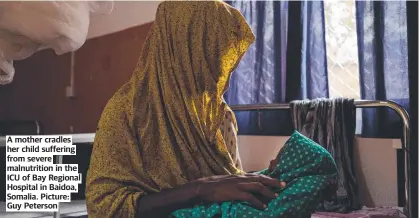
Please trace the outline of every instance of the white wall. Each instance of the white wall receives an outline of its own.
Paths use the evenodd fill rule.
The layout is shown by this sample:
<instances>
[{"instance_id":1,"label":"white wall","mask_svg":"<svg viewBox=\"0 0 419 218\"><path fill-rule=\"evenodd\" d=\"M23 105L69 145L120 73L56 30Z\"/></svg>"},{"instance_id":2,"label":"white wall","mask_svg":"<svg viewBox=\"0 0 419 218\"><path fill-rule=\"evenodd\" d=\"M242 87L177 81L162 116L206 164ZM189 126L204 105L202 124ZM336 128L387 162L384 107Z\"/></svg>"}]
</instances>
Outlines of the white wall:
<instances>
[{"instance_id":1,"label":"white wall","mask_svg":"<svg viewBox=\"0 0 419 218\"><path fill-rule=\"evenodd\" d=\"M397 205L397 188L396 165L396 153L392 146L394 140L378 139L360 139L358 138L356 142L356 167L360 184L362 202L370 206L387 205ZM89 38L96 37L120 31L132 27L153 21L155 12L160 2L121 2L115 2L114 11L109 15L93 15L89 32ZM247 136L240 136L239 139L240 152L245 170L259 170L267 167L268 163L277 153L287 139L287 137Z\"/></svg>"}]
</instances>

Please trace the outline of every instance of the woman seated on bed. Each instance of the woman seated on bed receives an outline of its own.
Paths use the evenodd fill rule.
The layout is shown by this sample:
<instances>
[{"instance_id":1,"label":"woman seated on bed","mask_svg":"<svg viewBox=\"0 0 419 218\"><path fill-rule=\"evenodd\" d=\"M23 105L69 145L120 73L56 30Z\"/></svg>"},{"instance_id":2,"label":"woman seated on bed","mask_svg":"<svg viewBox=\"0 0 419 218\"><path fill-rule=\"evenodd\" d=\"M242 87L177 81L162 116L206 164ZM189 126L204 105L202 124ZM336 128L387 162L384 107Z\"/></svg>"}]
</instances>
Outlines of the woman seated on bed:
<instances>
[{"instance_id":1,"label":"woman seated on bed","mask_svg":"<svg viewBox=\"0 0 419 218\"><path fill-rule=\"evenodd\" d=\"M105 108L98 126L88 174L86 193L89 217L211 217L215 216L230 217L303 217L313 212L330 183L335 180L336 168L330 155L320 146L296 132L293 135L272 163L270 169L254 174L245 174L235 160L236 128L235 117L221 97L227 88L231 74L247 49L254 42L254 35L241 14L233 8L220 1L192 2L165 1L159 5L153 27L146 40L136 69L130 81L113 96Z\"/></svg>"}]
</instances>

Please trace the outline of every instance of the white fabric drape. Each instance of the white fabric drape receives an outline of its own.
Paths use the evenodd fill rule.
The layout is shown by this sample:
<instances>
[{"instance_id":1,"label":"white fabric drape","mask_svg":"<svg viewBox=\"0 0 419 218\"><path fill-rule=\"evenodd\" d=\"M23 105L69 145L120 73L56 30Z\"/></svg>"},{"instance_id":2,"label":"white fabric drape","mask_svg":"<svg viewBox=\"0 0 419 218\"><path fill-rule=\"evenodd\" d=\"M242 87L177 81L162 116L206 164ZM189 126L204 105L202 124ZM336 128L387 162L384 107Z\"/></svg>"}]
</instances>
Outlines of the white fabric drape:
<instances>
[{"instance_id":1,"label":"white fabric drape","mask_svg":"<svg viewBox=\"0 0 419 218\"><path fill-rule=\"evenodd\" d=\"M21 60L27 58L37 51L44 49L53 49L57 55L77 50L85 43L87 36L90 19L90 12L109 13L113 7L113 2L108 1L104 2L70 1L39 1L35 2L31 1L17 1L9 2L0 2L0 84L3 85L12 82L15 72L13 65L13 60Z\"/></svg>"}]
</instances>

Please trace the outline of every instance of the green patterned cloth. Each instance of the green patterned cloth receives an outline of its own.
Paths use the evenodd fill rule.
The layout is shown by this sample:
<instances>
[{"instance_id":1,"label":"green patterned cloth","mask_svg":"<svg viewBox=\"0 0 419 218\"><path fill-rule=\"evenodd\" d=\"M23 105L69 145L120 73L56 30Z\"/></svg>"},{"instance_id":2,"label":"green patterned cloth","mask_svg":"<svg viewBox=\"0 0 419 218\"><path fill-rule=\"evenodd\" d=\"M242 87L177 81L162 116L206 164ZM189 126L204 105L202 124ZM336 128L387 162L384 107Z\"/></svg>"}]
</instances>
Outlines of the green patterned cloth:
<instances>
[{"instance_id":1,"label":"green patterned cloth","mask_svg":"<svg viewBox=\"0 0 419 218\"><path fill-rule=\"evenodd\" d=\"M315 210L317 206L325 197L329 189L334 187L337 180L337 168L333 159L329 152L315 142L296 131L295 131L278 154L278 162L276 170L268 176L287 182L287 186L282 190L277 191L278 197L270 202L264 210L255 209L245 202L225 202L220 204L200 205L190 208L177 210L171 214L177 218L201 218L205 217L240 218L274 217L281 218L289 217L292 218L301 218L310 217ZM266 169L257 173L268 175L268 170Z\"/></svg>"}]
</instances>

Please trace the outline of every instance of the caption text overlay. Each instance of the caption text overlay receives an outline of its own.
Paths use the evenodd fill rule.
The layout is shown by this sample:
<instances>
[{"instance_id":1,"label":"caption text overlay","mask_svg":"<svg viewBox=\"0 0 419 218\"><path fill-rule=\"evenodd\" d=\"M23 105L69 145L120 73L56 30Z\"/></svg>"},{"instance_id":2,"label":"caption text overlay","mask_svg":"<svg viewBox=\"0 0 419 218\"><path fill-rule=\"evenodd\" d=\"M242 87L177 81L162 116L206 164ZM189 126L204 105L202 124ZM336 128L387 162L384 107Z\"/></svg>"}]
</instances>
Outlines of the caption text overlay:
<instances>
[{"instance_id":1,"label":"caption text overlay","mask_svg":"<svg viewBox=\"0 0 419 218\"><path fill-rule=\"evenodd\" d=\"M71 193L78 193L78 184L82 183L81 175L78 171L78 164L53 164L54 156L61 155L76 155L76 145L72 145L72 136L41 136L38 135L34 136L6 136L6 211L37 212L58 211L59 207L59 202L71 202Z\"/></svg>"}]
</instances>

